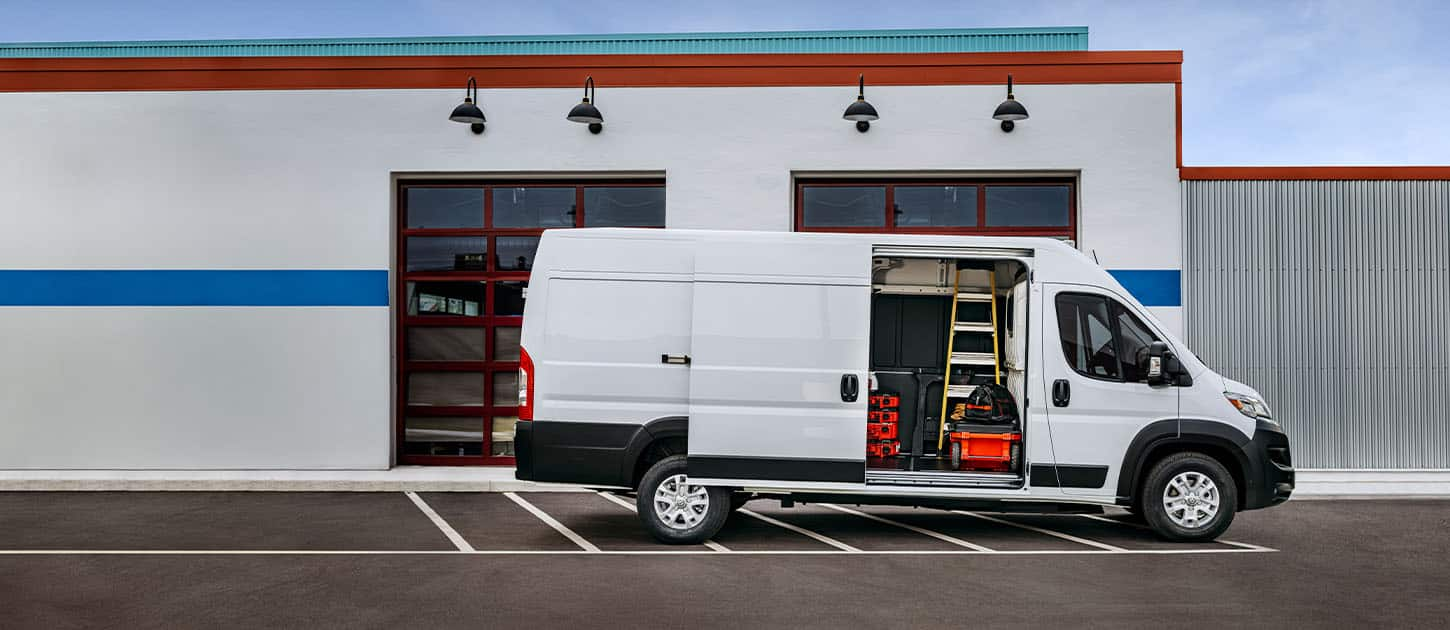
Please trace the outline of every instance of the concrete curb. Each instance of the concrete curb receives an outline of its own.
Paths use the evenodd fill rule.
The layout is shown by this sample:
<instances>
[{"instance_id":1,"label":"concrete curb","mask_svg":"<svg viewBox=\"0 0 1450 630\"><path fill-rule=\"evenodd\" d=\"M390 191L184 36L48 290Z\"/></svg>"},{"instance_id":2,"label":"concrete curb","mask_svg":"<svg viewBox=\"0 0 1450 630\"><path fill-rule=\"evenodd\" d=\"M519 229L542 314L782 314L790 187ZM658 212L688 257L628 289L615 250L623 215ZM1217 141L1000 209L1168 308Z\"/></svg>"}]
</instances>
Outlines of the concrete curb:
<instances>
[{"instance_id":1,"label":"concrete curb","mask_svg":"<svg viewBox=\"0 0 1450 630\"><path fill-rule=\"evenodd\" d=\"M337 470L299 471L105 471L0 470L0 491L270 491L351 492L583 492L588 490L576 485L539 483L515 480L512 468L448 468L400 467L384 471Z\"/></svg>"}]
</instances>

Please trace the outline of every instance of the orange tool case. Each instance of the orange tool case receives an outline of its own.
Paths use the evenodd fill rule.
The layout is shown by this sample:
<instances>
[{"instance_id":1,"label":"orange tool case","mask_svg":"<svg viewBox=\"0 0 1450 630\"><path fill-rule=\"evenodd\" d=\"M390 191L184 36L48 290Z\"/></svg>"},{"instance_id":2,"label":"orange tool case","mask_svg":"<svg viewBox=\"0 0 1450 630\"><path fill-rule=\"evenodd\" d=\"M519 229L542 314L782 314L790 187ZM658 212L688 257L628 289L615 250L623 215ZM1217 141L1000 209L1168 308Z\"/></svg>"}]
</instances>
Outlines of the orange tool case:
<instances>
[{"instance_id":1,"label":"orange tool case","mask_svg":"<svg viewBox=\"0 0 1450 630\"><path fill-rule=\"evenodd\" d=\"M988 425L969 425L965 423L958 423L948 435L952 445L953 456L960 455L958 469L994 471L1009 471L1012 466L1014 446L1019 454L1022 434L1013 427L996 427Z\"/></svg>"}]
</instances>

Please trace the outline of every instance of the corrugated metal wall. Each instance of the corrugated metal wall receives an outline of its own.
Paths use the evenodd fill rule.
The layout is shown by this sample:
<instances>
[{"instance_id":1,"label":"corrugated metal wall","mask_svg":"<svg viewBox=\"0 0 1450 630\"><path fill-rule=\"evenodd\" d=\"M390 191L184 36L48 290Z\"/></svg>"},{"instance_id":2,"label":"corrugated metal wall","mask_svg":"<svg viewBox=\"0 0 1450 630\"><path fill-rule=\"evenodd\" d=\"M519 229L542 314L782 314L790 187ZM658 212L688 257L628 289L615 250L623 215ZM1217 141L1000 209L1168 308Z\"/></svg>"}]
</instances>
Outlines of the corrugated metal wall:
<instances>
[{"instance_id":1,"label":"corrugated metal wall","mask_svg":"<svg viewBox=\"0 0 1450 630\"><path fill-rule=\"evenodd\" d=\"M1186 340L1205 362L1221 373L1259 388L1290 435L1297 467L1373 469L1450 468L1450 280L1450 181L1185 181L1183 187Z\"/></svg>"}]
</instances>

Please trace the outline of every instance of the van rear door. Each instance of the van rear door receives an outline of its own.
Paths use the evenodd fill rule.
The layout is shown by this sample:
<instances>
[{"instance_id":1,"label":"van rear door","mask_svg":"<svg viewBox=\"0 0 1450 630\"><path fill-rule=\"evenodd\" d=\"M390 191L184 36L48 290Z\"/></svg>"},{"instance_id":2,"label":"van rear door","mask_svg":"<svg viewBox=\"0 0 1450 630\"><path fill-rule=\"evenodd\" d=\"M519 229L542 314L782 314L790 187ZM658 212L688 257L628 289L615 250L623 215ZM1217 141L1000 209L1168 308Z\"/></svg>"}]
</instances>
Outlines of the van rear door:
<instances>
[{"instance_id":1,"label":"van rear door","mask_svg":"<svg viewBox=\"0 0 1450 630\"><path fill-rule=\"evenodd\" d=\"M743 485L747 482L864 482L871 253L868 244L828 239L801 239L783 247L778 235L700 241L695 260L688 452L689 476L713 485Z\"/></svg>"}]
</instances>

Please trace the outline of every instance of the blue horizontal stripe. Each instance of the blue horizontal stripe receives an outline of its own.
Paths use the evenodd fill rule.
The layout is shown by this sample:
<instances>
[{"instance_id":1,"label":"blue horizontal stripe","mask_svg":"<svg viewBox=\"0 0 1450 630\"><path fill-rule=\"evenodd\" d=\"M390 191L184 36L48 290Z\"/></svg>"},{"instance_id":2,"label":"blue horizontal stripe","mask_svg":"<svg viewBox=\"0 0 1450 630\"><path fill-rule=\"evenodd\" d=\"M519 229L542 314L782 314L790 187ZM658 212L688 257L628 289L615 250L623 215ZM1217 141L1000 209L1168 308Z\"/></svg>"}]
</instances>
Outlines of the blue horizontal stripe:
<instances>
[{"instance_id":1,"label":"blue horizontal stripe","mask_svg":"<svg viewBox=\"0 0 1450 630\"><path fill-rule=\"evenodd\" d=\"M1109 270L1110 274L1121 284L1140 302L1145 306L1156 307L1176 307L1182 305L1181 270Z\"/></svg>"},{"instance_id":2,"label":"blue horizontal stripe","mask_svg":"<svg viewBox=\"0 0 1450 630\"><path fill-rule=\"evenodd\" d=\"M0 270L0 306L388 306L388 272L384 270Z\"/></svg>"}]
</instances>

